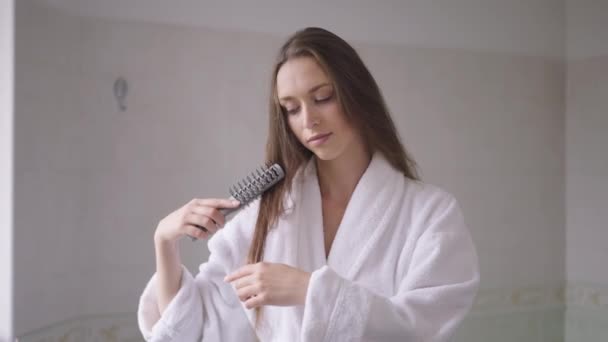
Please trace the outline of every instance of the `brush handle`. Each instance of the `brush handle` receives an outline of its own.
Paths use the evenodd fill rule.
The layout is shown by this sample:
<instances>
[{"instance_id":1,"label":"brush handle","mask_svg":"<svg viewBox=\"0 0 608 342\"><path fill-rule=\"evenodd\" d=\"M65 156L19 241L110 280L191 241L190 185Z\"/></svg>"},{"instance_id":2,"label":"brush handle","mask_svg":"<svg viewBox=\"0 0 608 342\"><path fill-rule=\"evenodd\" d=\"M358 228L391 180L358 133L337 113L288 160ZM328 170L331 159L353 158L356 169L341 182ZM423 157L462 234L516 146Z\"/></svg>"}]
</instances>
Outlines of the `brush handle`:
<instances>
[{"instance_id":1,"label":"brush handle","mask_svg":"<svg viewBox=\"0 0 608 342\"><path fill-rule=\"evenodd\" d=\"M235 208L218 208L219 211L226 217L232 213L246 206L252 201L285 177L285 172L279 164L275 163L269 167L264 166L257 170L249 176L239 182L234 186L230 188L229 192L232 196L228 199L234 200L235 199L239 201L240 205ZM205 231L209 231L204 227L197 225L196 227ZM190 236L193 241L197 241L196 237Z\"/></svg>"},{"instance_id":2,"label":"brush handle","mask_svg":"<svg viewBox=\"0 0 608 342\"><path fill-rule=\"evenodd\" d=\"M227 222L227 217L231 214L237 211L243 207L242 205L237 206L239 207L231 208L219 208L218 211L220 211L224 216ZM205 227L196 225L194 225L198 228L204 231L208 231ZM198 240L196 237L190 236L191 240L194 241ZM229 199L233 199L232 197Z\"/></svg>"}]
</instances>

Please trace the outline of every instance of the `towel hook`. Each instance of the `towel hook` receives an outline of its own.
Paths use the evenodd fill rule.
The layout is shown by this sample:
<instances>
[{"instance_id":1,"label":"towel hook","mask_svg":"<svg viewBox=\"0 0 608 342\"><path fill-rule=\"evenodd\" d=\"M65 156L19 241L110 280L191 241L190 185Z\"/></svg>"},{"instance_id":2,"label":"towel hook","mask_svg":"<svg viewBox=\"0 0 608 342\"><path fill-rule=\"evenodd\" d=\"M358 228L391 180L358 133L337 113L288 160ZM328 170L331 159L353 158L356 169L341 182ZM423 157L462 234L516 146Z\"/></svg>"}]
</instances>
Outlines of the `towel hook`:
<instances>
[{"instance_id":1,"label":"towel hook","mask_svg":"<svg viewBox=\"0 0 608 342\"><path fill-rule=\"evenodd\" d=\"M121 111L125 111L126 110L126 106L125 102L128 89L127 81L122 77L119 77L114 83L114 94L117 101L120 109Z\"/></svg>"}]
</instances>

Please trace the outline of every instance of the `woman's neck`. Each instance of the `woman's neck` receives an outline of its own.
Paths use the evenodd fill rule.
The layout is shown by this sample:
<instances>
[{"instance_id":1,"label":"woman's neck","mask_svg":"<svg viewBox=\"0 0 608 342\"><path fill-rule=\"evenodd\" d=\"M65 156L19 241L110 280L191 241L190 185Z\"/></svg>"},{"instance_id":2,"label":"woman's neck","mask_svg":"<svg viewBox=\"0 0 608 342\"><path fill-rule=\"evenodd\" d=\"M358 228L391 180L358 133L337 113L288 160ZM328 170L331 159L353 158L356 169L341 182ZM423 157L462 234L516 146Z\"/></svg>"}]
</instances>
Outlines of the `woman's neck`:
<instances>
[{"instance_id":1,"label":"woman's neck","mask_svg":"<svg viewBox=\"0 0 608 342\"><path fill-rule=\"evenodd\" d=\"M364 148L354 148L350 151L346 151L340 156L333 160L321 160L315 157L315 160L321 195L324 200L328 200L332 202L346 204L349 200L357 184L371 161L372 154Z\"/></svg>"}]
</instances>

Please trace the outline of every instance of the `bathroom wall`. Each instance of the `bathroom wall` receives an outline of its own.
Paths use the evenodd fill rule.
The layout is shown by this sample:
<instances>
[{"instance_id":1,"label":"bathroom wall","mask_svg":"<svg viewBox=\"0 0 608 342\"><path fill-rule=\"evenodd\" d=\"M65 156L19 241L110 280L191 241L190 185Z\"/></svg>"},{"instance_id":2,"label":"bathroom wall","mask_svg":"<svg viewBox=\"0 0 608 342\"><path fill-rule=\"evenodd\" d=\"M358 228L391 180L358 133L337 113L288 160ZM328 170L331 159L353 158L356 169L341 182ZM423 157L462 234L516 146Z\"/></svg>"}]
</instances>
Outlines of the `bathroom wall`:
<instances>
[{"instance_id":1,"label":"bathroom wall","mask_svg":"<svg viewBox=\"0 0 608 342\"><path fill-rule=\"evenodd\" d=\"M135 313L139 294L154 271L153 231L160 219L193 197L225 196L227 187L262 161L266 130L266 101L270 66L285 33L153 23L133 20L76 16L29 0L17 5L16 191L15 330L22 341L37 341L50 336L75 340L138 340ZM322 25L351 40L380 84L401 135L421 167L423 179L454 192L462 206L480 255L482 286L473 311L459 332L458 341L558 341L563 339L563 285L565 277L564 150L565 67L563 59L564 9L559 1L544 0L530 4L486 2L485 8L470 0L461 3L467 6L398 8L418 23L423 17L444 26L408 31L404 42L357 35L347 29L353 20ZM182 241L184 263L194 272L208 254L204 242ZM113 81L122 76L130 83L125 112L119 110L112 94Z\"/></svg>"},{"instance_id":2,"label":"bathroom wall","mask_svg":"<svg viewBox=\"0 0 608 342\"><path fill-rule=\"evenodd\" d=\"M13 335L13 205L12 201L13 191L13 141L14 103L13 99L14 91L14 4L12 0L0 0L0 52L0 102L0 163L5 166L0 169L0 278L4 279L0 284L0 341L11 340Z\"/></svg>"},{"instance_id":3,"label":"bathroom wall","mask_svg":"<svg viewBox=\"0 0 608 342\"><path fill-rule=\"evenodd\" d=\"M608 258L608 189L608 136L606 132L608 127L608 42L605 38L608 31L608 2L583 0L579 1L567 1L567 90L566 137L567 268L567 307L565 332L567 341L605 341L608 337L608 273L606 265Z\"/></svg>"},{"instance_id":4,"label":"bathroom wall","mask_svg":"<svg viewBox=\"0 0 608 342\"><path fill-rule=\"evenodd\" d=\"M15 221L14 266L15 334L20 337L24 332L41 328L82 315L82 301L88 287L83 281L89 262L86 232L88 223L85 217L86 202L84 180L88 149L84 144L86 136L91 133L91 127L84 124L82 113L82 40L79 19L62 15L29 1L20 1L15 3L15 74L14 173L14 217Z\"/></svg>"}]
</instances>

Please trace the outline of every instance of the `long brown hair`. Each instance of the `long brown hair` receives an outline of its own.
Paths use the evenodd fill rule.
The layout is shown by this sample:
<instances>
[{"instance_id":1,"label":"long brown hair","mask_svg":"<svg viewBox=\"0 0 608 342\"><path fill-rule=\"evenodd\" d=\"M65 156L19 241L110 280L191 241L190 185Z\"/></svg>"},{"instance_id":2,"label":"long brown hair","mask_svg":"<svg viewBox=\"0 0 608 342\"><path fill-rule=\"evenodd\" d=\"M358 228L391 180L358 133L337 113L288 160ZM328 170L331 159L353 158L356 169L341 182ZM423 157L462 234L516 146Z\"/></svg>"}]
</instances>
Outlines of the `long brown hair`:
<instances>
[{"instance_id":1,"label":"long brown hair","mask_svg":"<svg viewBox=\"0 0 608 342\"><path fill-rule=\"evenodd\" d=\"M348 121L352 123L362 137L369 151L380 151L394 168L400 171L408 178L418 180L417 166L401 143L396 129L378 86L356 51L345 41L333 33L321 28L310 27L298 31L289 38L281 48L274 65L270 86L269 113L269 131L266 146L266 164L278 163L285 170L285 179L263 194L260 200L259 211L247 262L252 263L262 262L266 237L270 228L276 223L279 216L283 211L283 199L291 191L292 181L298 169L312 157L312 152L303 146L291 131L282 108L279 103L276 84L278 71L284 63L291 59L301 57L312 57L324 71L333 84L334 91ZM256 327L260 317L260 308L256 308Z\"/></svg>"}]
</instances>

